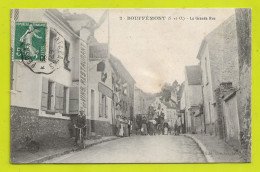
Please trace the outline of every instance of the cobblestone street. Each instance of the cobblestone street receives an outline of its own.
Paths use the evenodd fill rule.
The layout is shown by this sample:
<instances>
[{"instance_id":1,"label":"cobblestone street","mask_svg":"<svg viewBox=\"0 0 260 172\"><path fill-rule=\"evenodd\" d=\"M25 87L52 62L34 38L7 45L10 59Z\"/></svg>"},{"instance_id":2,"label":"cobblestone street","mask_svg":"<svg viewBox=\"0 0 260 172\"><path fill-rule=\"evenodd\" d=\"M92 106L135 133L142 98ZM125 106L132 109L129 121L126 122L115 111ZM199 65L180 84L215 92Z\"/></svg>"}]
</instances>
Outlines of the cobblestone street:
<instances>
[{"instance_id":1,"label":"cobblestone street","mask_svg":"<svg viewBox=\"0 0 260 172\"><path fill-rule=\"evenodd\" d=\"M100 144L86 149L79 152L75 152L50 160L43 163L188 163L202 163L206 162L206 160L200 149L197 145L193 140L183 136L159 135L155 136L134 136L120 139Z\"/></svg>"}]
</instances>

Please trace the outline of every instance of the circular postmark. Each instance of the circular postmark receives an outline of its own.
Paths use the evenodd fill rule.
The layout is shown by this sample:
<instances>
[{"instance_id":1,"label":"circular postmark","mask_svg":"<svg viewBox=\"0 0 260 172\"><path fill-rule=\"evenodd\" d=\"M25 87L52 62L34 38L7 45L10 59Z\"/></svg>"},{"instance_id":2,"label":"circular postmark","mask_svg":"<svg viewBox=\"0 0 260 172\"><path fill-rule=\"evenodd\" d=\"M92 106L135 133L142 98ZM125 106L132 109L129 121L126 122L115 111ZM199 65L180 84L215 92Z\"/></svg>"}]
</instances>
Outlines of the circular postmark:
<instances>
[{"instance_id":1,"label":"circular postmark","mask_svg":"<svg viewBox=\"0 0 260 172\"><path fill-rule=\"evenodd\" d=\"M47 23L31 22L16 22L15 35L15 43L14 60L18 60L20 61L33 72L37 74L52 74L56 70L62 66L64 61L65 43L64 39L58 32L54 37L50 38L52 42L49 52L48 57L46 51L46 43Z\"/></svg>"}]
</instances>

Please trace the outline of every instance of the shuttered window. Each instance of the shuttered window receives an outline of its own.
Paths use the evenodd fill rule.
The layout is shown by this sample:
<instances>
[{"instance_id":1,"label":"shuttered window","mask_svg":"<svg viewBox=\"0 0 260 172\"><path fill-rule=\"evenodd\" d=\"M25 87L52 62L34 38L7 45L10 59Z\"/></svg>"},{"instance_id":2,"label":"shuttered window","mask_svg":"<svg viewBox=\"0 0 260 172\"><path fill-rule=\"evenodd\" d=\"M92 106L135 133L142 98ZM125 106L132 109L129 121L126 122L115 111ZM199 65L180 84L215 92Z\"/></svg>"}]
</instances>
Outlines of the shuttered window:
<instances>
[{"instance_id":1,"label":"shuttered window","mask_svg":"<svg viewBox=\"0 0 260 172\"><path fill-rule=\"evenodd\" d=\"M48 94L48 79L47 79L43 77L42 84L42 88L41 103L41 109L45 111L47 110Z\"/></svg>"},{"instance_id":2,"label":"shuttered window","mask_svg":"<svg viewBox=\"0 0 260 172\"><path fill-rule=\"evenodd\" d=\"M103 93L99 92L99 117L102 117L102 94Z\"/></svg>"},{"instance_id":3,"label":"shuttered window","mask_svg":"<svg viewBox=\"0 0 260 172\"><path fill-rule=\"evenodd\" d=\"M69 57L70 43L69 42L65 40L65 48L64 61L64 65L65 69L69 69L69 65L70 61L69 62Z\"/></svg>"},{"instance_id":4,"label":"shuttered window","mask_svg":"<svg viewBox=\"0 0 260 172\"><path fill-rule=\"evenodd\" d=\"M55 39L57 35L57 34L54 30L50 29L49 45L49 57L48 59L53 62L55 58L55 54L56 46Z\"/></svg>"},{"instance_id":5,"label":"shuttered window","mask_svg":"<svg viewBox=\"0 0 260 172\"><path fill-rule=\"evenodd\" d=\"M106 117L107 119L107 110L108 112L107 108L108 110L107 104L107 100L105 95L100 92L99 95L99 117Z\"/></svg>"},{"instance_id":6,"label":"shuttered window","mask_svg":"<svg viewBox=\"0 0 260 172\"><path fill-rule=\"evenodd\" d=\"M56 83L55 92L55 108L56 112L63 113L63 103L64 99L63 101L64 91L64 86L58 83Z\"/></svg>"},{"instance_id":7,"label":"shuttered window","mask_svg":"<svg viewBox=\"0 0 260 172\"><path fill-rule=\"evenodd\" d=\"M48 86L47 101L47 110L49 110L53 111L55 106L54 97L54 82L50 81L48 81Z\"/></svg>"},{"instance_id":8,"label":"shuttered window","mask_svg":"<svg viewBox=\"0 0 260 172\"><path fill-rule=\"evenodd\" d=\"M67 102L68 96L68 87L63 87L63 113L67 113L67 104L68 100Z\"/></svg>"},{"instance_id":9,"label":"shuttered window","mask_svg":"<svg viewBox=\"0 0 260 172\"><path fill-rule=\"evenodd\" d=\"M68 94L69 88L64 86L61 84L53 82L48 79L43 77L42 84L41 106L41 110L45 111L49 111L61 113L67 113L67 109L69 103L67 99L69 98Z\"/></svg>"}]
</instances>

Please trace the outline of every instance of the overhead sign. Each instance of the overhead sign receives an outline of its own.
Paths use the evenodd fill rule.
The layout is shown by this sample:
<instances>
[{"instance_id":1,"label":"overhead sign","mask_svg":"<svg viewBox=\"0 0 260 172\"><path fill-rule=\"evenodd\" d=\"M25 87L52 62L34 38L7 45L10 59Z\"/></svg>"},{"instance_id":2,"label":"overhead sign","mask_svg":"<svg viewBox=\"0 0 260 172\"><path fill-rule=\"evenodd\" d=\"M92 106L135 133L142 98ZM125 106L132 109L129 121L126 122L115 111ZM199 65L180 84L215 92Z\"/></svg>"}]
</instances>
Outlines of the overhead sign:
<instances>
[{"instance_id":1,"label":"overhead sign","mask_svg":"<svg viewBox=\"0 0 260 172\"><path fill-rule=\"evenodd\" d=\"M90 54L89 58L90 56L90 60L97 60L105 58L109 57L108 56L108 44L100 44L96 45L93 45L89 47Z\"/></svg>"}]
</instances>

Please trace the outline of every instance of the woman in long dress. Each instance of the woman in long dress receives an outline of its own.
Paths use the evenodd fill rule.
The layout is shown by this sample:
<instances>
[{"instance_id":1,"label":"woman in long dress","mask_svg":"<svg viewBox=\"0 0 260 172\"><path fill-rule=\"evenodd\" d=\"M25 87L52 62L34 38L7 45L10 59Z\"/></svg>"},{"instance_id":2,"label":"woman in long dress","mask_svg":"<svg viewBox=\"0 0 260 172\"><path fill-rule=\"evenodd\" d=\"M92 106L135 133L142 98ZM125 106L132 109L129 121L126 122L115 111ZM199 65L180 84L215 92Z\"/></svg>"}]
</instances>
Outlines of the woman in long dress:
<instances>
[{"instance_id":1,"label":"woman in long dress","mask_svg":"<svg viewBox=\"0 0 260 172\"><path fill-rule=\"evenodd\" d=\"M32 38L35 37L39 39L41 39L43 38L39 36L35 33L37 33L40 31L36 29L34 29L32 25L29 25L29 29L27 30L26 31L24 35L20 38L20 41L25 43L26 48L29 50L29 54L27 54L31 57L35 57L37 60L39 51L34 47L33 46L32 42Z\"/></svg>"},{"instance_id":2,"label":"woman in long dress","mask_svg":"<svg viewBox=\"0 0 260 172\"><path fill-rule=\"evenodd\" d=\"M122 137L123 137L124 131L124 129L122 128L124 128L122 123L121 123L119 132L119 136Z\"/></svg>"},{"instance_id":3,"label":"woman in long dress","mask_svg":"<svg viewBox=\"0 0 260 172\"><path fill-rule=\"evenodd\" d=\"M147 123L145 118L142 122L142 129L143 133L142 131L143 135L147 135Z\"/></svg>"}]
</instances>

